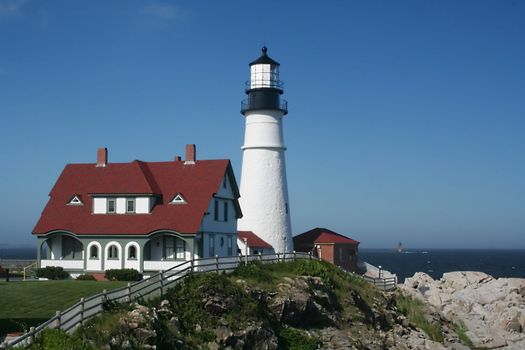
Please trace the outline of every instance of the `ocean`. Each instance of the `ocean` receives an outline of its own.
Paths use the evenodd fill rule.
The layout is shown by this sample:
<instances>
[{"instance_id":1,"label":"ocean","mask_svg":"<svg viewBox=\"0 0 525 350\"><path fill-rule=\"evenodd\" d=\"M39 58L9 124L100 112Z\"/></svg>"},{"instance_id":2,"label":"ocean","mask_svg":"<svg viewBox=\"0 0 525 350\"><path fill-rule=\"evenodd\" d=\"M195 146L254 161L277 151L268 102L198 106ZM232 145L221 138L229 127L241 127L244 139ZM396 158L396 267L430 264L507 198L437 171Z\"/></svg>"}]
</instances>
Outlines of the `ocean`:
<instances>
[{"instance_id":1,"label":"ocean","mask_svg":"<svg viewBox=\"0 0 525 350\"><path fill-rule=\"evenodd\" d=\"M441 278L444 272L457 271L481 271L496 277L514 277L525 278L525 250L469 250L435 249L424 250L420 249L408 249L401 253L391 249L360 249L359 254L359 259L376 266L380 265L385 269L393 273L397 274L399 282L403 282L405 278L410 277L416 272L425 272L435 279ZM36 259L36 248L26 247L16 247L0 246L0 266L2 259Z\"/></svg>"},{"instance_id":2,"label":"ocean","mask_svg":"<svg viewBox=\"0 0 525 350\"><path fill-rule=\"evenodd\" d=\"M360 249L359 254L360 261L364 261L376 266L382 265L382 268L394 273L398 276L398 280L401 284L405 278L410 277L416 272L425 272L433 278L437 279L441 278L444 272L457 271L481 271L498 278L501 277L514 277L525 278L525 250L470 250L448 249L430 249L426 250L420 249L408 249L399 254L396 250L388 249Z\"/></svg>"}]
</instances>

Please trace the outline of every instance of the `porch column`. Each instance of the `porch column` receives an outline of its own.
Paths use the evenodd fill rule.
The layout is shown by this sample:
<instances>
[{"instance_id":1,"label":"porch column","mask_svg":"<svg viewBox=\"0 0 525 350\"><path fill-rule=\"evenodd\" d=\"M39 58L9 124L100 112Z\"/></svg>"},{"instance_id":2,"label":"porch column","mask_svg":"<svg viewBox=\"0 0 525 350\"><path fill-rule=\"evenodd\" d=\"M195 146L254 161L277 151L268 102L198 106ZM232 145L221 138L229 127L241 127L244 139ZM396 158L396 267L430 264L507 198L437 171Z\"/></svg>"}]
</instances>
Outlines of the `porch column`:
<instances>
[{"instance_id":1,"label":"porch column","mask_svg":"<svg viewBox=\"0 0 525 350\"><path fill-rule=\"evenodd\" d=\"M188 250L189 250L191 254L191 259L189 260L194 260L195 250L195 237L191 238L193 239L188 239L187 238L186 243L188 246Z\"/></svg>"},{"instance_id":2,"label":"porch column","mask_svg":"<svg viewBox=\"0 0 525 350\"><path fill-rule=\"evenodd\" d=\"M40 239L42 238L37 238L37 268L41 268L41 250L42 246L45 241L46 240Z\"/></svg>"}]
</instances>

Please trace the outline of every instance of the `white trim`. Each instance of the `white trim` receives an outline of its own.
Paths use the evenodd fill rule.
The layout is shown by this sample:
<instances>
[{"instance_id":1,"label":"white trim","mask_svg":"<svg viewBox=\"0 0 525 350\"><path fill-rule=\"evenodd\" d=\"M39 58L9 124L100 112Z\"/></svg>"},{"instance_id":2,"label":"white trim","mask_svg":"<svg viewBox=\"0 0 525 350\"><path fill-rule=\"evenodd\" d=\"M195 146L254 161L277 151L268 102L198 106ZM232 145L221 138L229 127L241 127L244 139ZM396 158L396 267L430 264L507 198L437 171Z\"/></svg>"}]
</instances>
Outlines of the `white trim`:
<instances>
[{"instance_id":1,"label":"white trim","mask_svg":"<svg viewBox=\"0 0 525 350\"><path fill-rule=\"evenodd\" d=\"M170 204L187 204L187 202L182 196L180 193L177 193L174 197L169 203Z\"/></svg>"},{"instance_id":2,"label":"white trim","mask_svg":"<svg viewBox=\"0 0 525 350\"><path fill-rule=\"evenodd\" d=\"M70 205L82 205L84 204L80 199L78 195L74 195L71 199L67 204Z\"/></svg>"},{"instance_id":3,"label":"white trim","mask_svg":"<svg viewBox=\"0 0 525 350\"><path fill-rule=\"evenodd\" d=\"M89 243L87 247L87 260L101 260L102 258L102 247L100 243L96 241L93 241ZM98 250L98 257L92 259L91 256L91 248L93 245L97 246Z\"/></svg>"},{"instance_id":4,"label":"white trim","mask_svg":"<svg viewBox=\"0 0 525 350\"><path fill-rule=\"evenodd\" d=\"M105 259L106 261L111 260L109 261L116 260L122 260L122 247L118 242L114 241L109 241L105 246L105 250L104 248L105 254ZM116 245L118 248L118 257L117 259L113 258L110 259L109 256L109 247L113 245Z\"/></svg>"},{"instance_id":5,"label":"white trim","mask_svg":"<svg viewBox=\"0 0 525 350\"><path fill-rule=\"evenodd\" d=\"M134 241L129 241L125 246L125 260L127 260L136 261L134 260L140 261L141 258L140 253L140 248L138 243ZM134 246L136 250L136 257L134 258L129 259L129 251L128 251L131 246Z\"/></svg>"}]
</instances>

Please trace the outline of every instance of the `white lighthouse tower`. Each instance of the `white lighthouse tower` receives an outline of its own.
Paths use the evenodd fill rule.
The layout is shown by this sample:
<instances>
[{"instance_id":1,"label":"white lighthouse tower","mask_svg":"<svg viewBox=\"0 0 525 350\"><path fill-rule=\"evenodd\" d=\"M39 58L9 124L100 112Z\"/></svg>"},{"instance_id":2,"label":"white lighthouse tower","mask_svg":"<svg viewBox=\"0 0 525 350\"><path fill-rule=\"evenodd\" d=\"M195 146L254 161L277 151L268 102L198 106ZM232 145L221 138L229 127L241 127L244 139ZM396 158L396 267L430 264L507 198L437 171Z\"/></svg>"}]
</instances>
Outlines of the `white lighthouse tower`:
<instances>
[{"instance_id":1,"label":"white lighthouse tower","mask_svg":"<svg viewBox=\"0 0 525 350\"><path fill-rule=\"evenodd\" d=\"M276 252L280 253L293 251L293 247L285 161L285 150L282 121L283 116L287 114L287 102L279 96L283 93L283 85L279 78L279 64L268 56L266 47L262 47L262 56L250 63L250 80L246 84L247 99L242 101L241 112L245 117L245 132L240 190L240 202L243 216L238 222L238 231L252 231L273 246Z\"/></svg>"}]
</instances>

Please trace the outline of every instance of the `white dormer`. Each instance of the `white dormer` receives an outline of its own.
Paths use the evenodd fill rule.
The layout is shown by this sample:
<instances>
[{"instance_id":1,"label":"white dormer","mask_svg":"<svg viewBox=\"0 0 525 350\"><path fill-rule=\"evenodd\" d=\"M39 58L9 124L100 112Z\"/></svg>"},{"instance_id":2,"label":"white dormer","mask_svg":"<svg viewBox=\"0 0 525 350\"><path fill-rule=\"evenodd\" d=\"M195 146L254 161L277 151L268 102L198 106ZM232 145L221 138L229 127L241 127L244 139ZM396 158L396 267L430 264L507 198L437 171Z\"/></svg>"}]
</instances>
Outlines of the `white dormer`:
<instances>
[{"instance_id":1,"label":"white dormer","mask_svg":"<svg viewBox=\"0 0 525 350\"><path fill-rule=\"evenodd\" d=\"M139 197L123 196L117 196L108 197L98 196L93 198L93 214L149 214L153 208L154 204L154 197L147 197L143 196Z\"/></svg>"}]
</instances>

